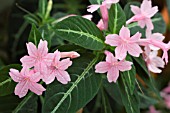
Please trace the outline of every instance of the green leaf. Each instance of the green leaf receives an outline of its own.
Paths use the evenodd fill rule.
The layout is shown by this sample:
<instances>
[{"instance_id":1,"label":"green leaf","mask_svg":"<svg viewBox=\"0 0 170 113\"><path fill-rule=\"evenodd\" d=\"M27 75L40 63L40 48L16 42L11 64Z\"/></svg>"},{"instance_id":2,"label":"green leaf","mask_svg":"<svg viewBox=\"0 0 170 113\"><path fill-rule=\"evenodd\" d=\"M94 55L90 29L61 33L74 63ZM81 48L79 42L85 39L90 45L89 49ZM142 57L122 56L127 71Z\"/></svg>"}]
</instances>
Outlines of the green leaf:
<instances>
[{"instance_id":1,"label":"green leaf","mask_svg":"<svg viewBox=\"0 0 170 113\"><path fill-rule=\"evenodd\" d=\"M40 14L44 17L46 13L47 4L47 0L39 0L39 8L38 9Z\"/></svg>"},{"instance_id":2,"label":"green leaf","mask_svg":"<svg viewBox=\"0 0 170 113\"><path fill-rule=\"evenodd\" d=\"M118 83L121 95L122 101L125 107L127 113L140 113L139 104L140 102L139 97L136 90L134 91L133 95L130 94L130 90L126 81L126 77L123 75L121 75L119 80Z\"/></svg>"},{"instance_id":3,"label":"green leaf","mask_svg":"<svg viewBox=\"0 0 170 113\"><path fill-rule=\"evenodd\" d=\"M123 105L120 95L120 91L118 85L114 83L109 83L107 79L105 79L103 83L104 87L106 91L110 96L111 98L115 100L118 104Z\"/></svg>"},{"instance_id":4,"label":"green leaf","mask_svg":"<svg viewBox=\"0 0 170 113\"><path fill-rule=\"evenodd\" d=\"M130 92L130 93L132 96L135 88L136 74L136 70L134 64L132 65L132 69L128 71L122 72L121 75L122 77L123 75L126 80L125 82L127 83L127 87L129 88ZM132 58L129 56L127 56L126 59L128 61L133 62Z\"/></svg>"},{"instance_id":5,"label":"green leaf","mask_svg":"<svg viewBox=\"0 0 170 113\"><path fill-rule=\"evenodd\" d=\"M54 34L53 30L50 29L51 27L47 25L43 25L45 26L42 26L38 29L41 35L40 39L42 36L42 39L47 41L48 43L48 48L52 47L51 46L51 41L54 36L55 38L55 32Z\"/></svg>"},{"instance_id":6,"label":"green leaf","mask_svg":"<svg viewBox=\"0 0 170 113\"><path fill-rule=\"evenodd\" d=\"M110 9L109 12L109 24L108 22L109 26L109 30L112 34L116 34L119 33L119 32L123 25L125 25L126 21L126 17L124 12L120 5L118 4L113 4Z\"/></svg>"},{"instance_id":7,"label":"green leaf","mask_svg":"<svg viewBox=\"0 0 170 113\"><path fill-rule=\"evenodd\" d=\"M137 58L135 57L133 57L136 69L137 72L140 77L145 83L156 95L155 96L160 99L161 99L160 94L157 88L156 87L153 77L151 76L146 66L144 59L143 60L142 56L141 56Z\"/></svg>"},{"instance_id":8,"label":"green leaf","mask_svg":"<svg viewBox=\"0 0 170 113\"><path fill-rule=\"evenodd\" d=\"M154 98L148 95L140 93L139 91L138 94L140 98L140 108L145 109L146 109L150 106L155 104L158 103L158 102L159 101Z\"/></svg>"},{"instance_id":9,"label":"green leaf","mask_svg":"<svg viewBox=\"0 0 170 113\"><path fill-rule=\"evenodd\" d=\"M12 112L20 102L22 100L20 99L16 96L12 95L6 95L8 96L4 96L0 97L0 113L12 113Z\"/></svg>"},{"instance_id":10,"label":"green leaf","mask_svg":"<svg viewBox=\"0 0 170 113\"><path fill-rule=\"evenodd\" d=\"M104 88L101 89L102 97L102 103L101 110L102 108L102 113L113 113L111 107L108 96L104 90Z\"/></svg>"},{"instance_id":11,"label":"green leaf","mask_svg":"<svg viewBox=\"0 0 170 113\"><path fill-rule=\"evenodd\" d=\"M73 61L73 65L69 68L68 73L69 73L71 77L71 81L69 84L65 85L62 84L57 82L54 82L48 86L46 91L44 104L43 107L42 112L45 113L74 113L78 110L83 107L95 96L98 91L101 84L101 76L98 74L94 73L94 72L93 68L96 63L98 58L97 57L89 56L86 54L85 56L81 55L81 58L76 59Z\"/></svg>"},{"instance_id":12,"label":"green leaf","mask_svg":"<svg viewBox=\"0 0 170 113\"><path fill-rule=\"evenodd\" d=\"M38 106L38 102L37 104L38 96L32 93L32 92L28 94L18 105L12 113L37 113L38 111L37 112L38 108L37 110Z\"/></svg>"},{"instance_id":13,"label":"green leaf","mask_svg":"<svg viewBox=\"0 0 170 113\"><path fill-rule=\"evenodd\" d=\"M152 21L154 26L154 30L151 32L155 33L157 32L161 33L165 33L166 31L166 25L162 16L160 13L157 13L153 18L152 16ZM137 22L136 22L129 24L128 27L131 31L131 33L132 35L136 33L137 32L143 33L142 34L142 36L145 37L145 33L146 29L147 28L143 29L139 27ZM138 2L131 2L127 4L124 9L125 15L126 13L127 20L129 19L134 15L131 10L130 5L140 6L140 3Z\"/></svg>"},{"instance_id":14,"label":"green leaf","mask_svg":"<svg viewBox=\"0 0 170 113\"><path fill-rule=\"evenodd\" d=\"M34 24L32 24L31 32L30 32L29 36L28 41L34 43L37 47L38 45L38 44L41 38L41 34Z\"/></svg>"},{"instance_id":15,"label":"green leaf","mask_svg":"<svg viewBox=\"0 0 170 113\"><path fill-rule=\"evenodd\" d=\"M104 38L101 32L94 23L86 19L79 16L72 16L74 17L70 17L56 24L54 28L56 35L66 40L76 44L87 49L94 50L102 50L104 47L104 42L101 40L104 39Z\"/></svg>"},{"instance_id":16,"label":"green leaf","mask_svg":"<svg viewBox=\"0 0 170 113\"><path fill-rule=\"evenodd\" d=\"M21 65L17 64L11 64L13 65L9 65L1 68L0 71L0 96L4 96L10 94L11 94L15 91L14 90L16 84L11 78L9 75L9 70L12 68L20 70L21 69Z\"/></svg>"}]
</instances>

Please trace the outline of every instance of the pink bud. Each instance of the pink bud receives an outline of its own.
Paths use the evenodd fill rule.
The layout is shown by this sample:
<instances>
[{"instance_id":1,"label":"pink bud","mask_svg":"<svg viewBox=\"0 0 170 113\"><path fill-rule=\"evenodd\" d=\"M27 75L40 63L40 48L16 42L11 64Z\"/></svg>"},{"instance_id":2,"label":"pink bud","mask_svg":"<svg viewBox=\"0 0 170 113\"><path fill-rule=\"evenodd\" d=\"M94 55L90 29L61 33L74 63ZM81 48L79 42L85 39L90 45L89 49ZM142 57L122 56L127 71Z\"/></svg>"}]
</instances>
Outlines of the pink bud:
<instances>
[{"instance_id":1,"label":"pink bud","mask_svg":"<svg viewBox=\"0 0 170 113\"><path fill-rule=\"evenodd\" d=\"M76 58L80 56L81 55L76 52L72 51L70 52L61 52L61 58L66 58L67 57L72 58Z\"/></svg>"}]
</instances>

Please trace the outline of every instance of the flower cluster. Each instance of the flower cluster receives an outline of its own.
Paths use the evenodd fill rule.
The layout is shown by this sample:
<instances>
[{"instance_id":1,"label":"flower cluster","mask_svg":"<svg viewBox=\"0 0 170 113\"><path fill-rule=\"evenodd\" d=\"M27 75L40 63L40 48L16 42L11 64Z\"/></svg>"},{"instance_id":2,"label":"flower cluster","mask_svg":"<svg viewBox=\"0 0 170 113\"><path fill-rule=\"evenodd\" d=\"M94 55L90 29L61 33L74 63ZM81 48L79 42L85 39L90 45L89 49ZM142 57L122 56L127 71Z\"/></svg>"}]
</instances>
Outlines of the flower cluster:
<instances>
[{"instance_id":1,"label":"flower cluster","mask_svg":"<svg viewBox=\"0 0 170 113\"><path fill-rule=\"evenodd\" d=\"M132 5L131 6L131 10L135 15L128 20L127 19L126 25L127 25L133 22L138 22L138 25L142 28L146 27L146 37L144 38L140 38L142 37L141 33L137 32L135 35L131 36L130 34L130 30L126 26L122 26L121 31L120 29L119 35L117 34L111 34L107 35L105 39L105 43L111 46L116 47L115 50L115 58L112 53L107 51L105 52L106 56L106 62L99 62L96 66L95 68L97 73L106 73L107 71L107 77L109 82L113 82L112 81L116 82L118 78L119 74L119 71L127 71L131 69L131 67L132 63L128 61L125 61L127 54L129 54L134 57L139 57L141 53L150 71L155 73L159 73L162 71L158 68L164 68L165 62L167 65L168 61L168 53L167 53L170 48L170 42L167 44L164 43L163 40L165 38L162 34L158 33L153 33L152 35L152 31L154 28L151 18L152 17L158 12L158 6L152 7L152 4L150 0L143 0L143 1L140 8L136 6ZM100 8L102 18L97 25L100 30L107 30L108 26L108 10L111 6L113 4L119 2L119 0L104 0L101 5L90 5L87 10L92 13L93 12ZM158 50L162 48L163 54L162 58L158 57ZM141 46L143 46L143 50Z\"/></svg>"},{"instance_id":2,"label":"flower cluster","mask_svg":"<svg viewBox=\"0 0 170 113\"><path fill-rule=\"evenodd\" d=\"M69 75L67 71L66 70L68 67L72 65L72 60L71 62L70 58L76 58L80 56L77 52L71 51L73 52L60 52L57 50L53 53L48 53L47 41L44 41L40 40L38 47L38 48L31 42L30 41L27 45L28 55L25 56L20 59L21 62L23 67L20 72L18 70L14 69L10 69L9 75L10 75L12 79L16 82L18 82L17 86L15 88L15 95L17 95L21 98L27 94L28 90L30 90L38 95L41 95L44 90L45 92L45 88L42 85L37 83L38 82L39 82L41 78L46 84L49 84L53 82L56 77L57 79L57 80L63 84L66 84L71 80ZM62 59L61 61L61 58L65 58L67 59Z\"/></svg>"}]
</instances>

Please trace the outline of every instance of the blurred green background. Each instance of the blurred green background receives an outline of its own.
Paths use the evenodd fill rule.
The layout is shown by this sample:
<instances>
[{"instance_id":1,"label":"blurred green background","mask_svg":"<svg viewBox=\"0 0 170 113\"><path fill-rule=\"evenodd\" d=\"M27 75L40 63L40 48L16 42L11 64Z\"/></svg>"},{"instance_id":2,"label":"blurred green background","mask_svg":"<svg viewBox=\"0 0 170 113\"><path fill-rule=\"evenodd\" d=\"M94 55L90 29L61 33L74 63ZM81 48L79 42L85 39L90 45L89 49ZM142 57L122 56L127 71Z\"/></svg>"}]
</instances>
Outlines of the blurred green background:
<instances>
[{"instance_id":1,"label":"blurred green background","mask_svg":"<svg viewBox=\"0 0 170 113\"><path fill-rule=\"evenodd\" d=\"M26 51L26 45L25 47L28 38L31 27L31 25L26 21L25 17L28 13L29 12L33 14L35 14L38 10L38 4L39 0L0 0L0 67L10 64L15 63L20 63L20 59L23 55L27 54ZM87 0L53 0L54 3L53 8L51 15L52 17L57 18L61 17L68 14L73 14L82 15L89 14L86 10L87 6L90 5L89 1ZM168 42L170 39L170 25L168 9L170 13L170 0L151 0L153 1L153 5L157 5L165 20L168 27L167 26L167 31L165 35L166 37L165 42ZM160 90L167 85L170 80L170 63L168 63L168 64L161 74L157 75L153 74L154 77L155 75L157 86ZM92 111L97 111L96 109L89 107L94 105L93 100L92 102L88 104L88 109L84 109L84 111L88 113L89 108ZM94 16L92 20L96 23L97 23L100 18L96 11L93 15ZM132 0L121 0L121 2L122 8L127 2L134 1ZM58 44L55 40L52 45L56 45ZM140 2L143 0L135 0Z\"/></svg>"}]
</instances>

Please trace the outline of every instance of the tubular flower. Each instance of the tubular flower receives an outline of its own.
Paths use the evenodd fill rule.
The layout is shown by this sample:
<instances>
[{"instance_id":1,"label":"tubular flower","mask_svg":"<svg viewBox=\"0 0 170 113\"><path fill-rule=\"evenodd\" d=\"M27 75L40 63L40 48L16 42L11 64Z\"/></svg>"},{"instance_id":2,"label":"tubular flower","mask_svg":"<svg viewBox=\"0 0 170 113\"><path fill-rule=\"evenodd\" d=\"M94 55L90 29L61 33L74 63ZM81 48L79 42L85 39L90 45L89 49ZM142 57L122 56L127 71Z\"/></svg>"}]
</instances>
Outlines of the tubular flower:
<instances>
[{"instance_id":1,"label":"tubular flower","mask_svg":"<svg viewBox=\"0 0 170 113\"><path fill-rule=\"evenodd\" d=\"M126 22L126 24L128 24L132 22L136 22L137 21L139 26L142 28L144 28L146 26L148 30L153 30L154 28L151 18L152 17L158 12L158 8L157 6L153 7L152 6L151 0L143 0L143 1L140 8L136 6L132 5L131 6L131 10L135 15Z\"/></svg>"},{"instance_id":2,"label":"tubular flower","mask_svg":"<svg viewBox=\"0 0 170 113\"><path fill-rule=\"evenodd\" d=\"M131 55L137 57L139 57L140 53L142 53L143 52L141 48L138 43L139 40L141 36L141 33L137 32L134 36L130 37L130 30L126 27L123 26L120 31L119 34L120 35L114 34L113 34L106 36L106 38L105 43L110 45L113 46L117 46L115 50L116 58L120 60L126 59L124 58L127 56L127 52Z\"/></svg>"},{"instance_id":3,"label":"tubular flower","mask_svg":"<svg viewBox=\"0 0 170 113\"><path fill-rule=\"evenodd\" d=\"M61 55L61 53L57 50L56 52L55 50L53 61L51 65L51 66L48 67L48 76L45 76L44 81L46 84L49 84L54 81L54 80L56 76L57 80L63 84L66 84L71 80L69 75L67 71L65 71L68 67L72 65L72 61L70 61L70 58L64 59L60 61Z\"/></svg>"},{"instance_id":4,"label":"tubular flower","mask_svg":"<svg viewBox=\"0 0 170 113\"><path fill-rule=\"evenodd\" d=\"M164 68L165 63L164 62L161 58L156 55L158 55L158 51L151 51L149 47L145 47L145 51L143 57L144 55L144 61L145 59L148 69L152 72L157 73L161 73L162 71L157 67Z\"/></svg>"},{"instance_id":5,"label":"tubular flower","mask_svg":"<svg viewBox=\"0 0 170 113\"><path fill-rule=\"evenodd\" d=\"M15 95L17 95L21 98L25 96L27 94L28 90L30 90L36 94L38 95L42 95L42 92L46 90L45 89L42 85L37 83L41 78L41 76L39 72L35 72L34 70L29 70L29 68L23 68L20 73L18 70L14 69L10 69L9 75L10 75L12 79L16 82L18 82L18 83L15 88Z\"/></svg>"},{"instance_id":6,"label":"tubular flower","mask_svg":"<svg viewBox=\"0 0 170 113\"><path fill-rule=\"evenodd\" d=\"M72 51L70 52L60 52L61 56L61 58L66 58L66 57L70 58L74 59L72 58L76 58L80 56L81 55L76 52Z\"/></svg>"},{"instance_id":7,"label":"tubular flower","mask_svg":"<svg viewBox=\"0 0 170 113\"><path fill-rule=\"evenodd\" d=\"M106 61L99 62L95 67L95 72L98 73L106 73L107 71L107 78L109 82L116 82L119 76L119 71L123 72L126 71L131 70L132 66L131 68L132 62L126 61L125 60L119 61L115 58L111 52L107 51L105 51L106 59Z\"/></svg>"}]
</instances>

